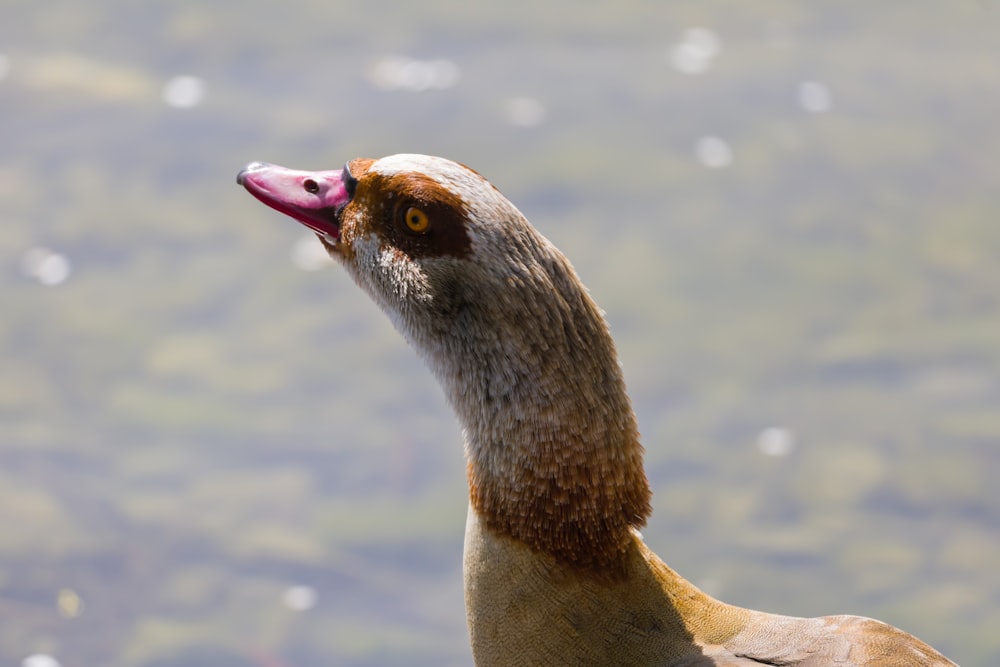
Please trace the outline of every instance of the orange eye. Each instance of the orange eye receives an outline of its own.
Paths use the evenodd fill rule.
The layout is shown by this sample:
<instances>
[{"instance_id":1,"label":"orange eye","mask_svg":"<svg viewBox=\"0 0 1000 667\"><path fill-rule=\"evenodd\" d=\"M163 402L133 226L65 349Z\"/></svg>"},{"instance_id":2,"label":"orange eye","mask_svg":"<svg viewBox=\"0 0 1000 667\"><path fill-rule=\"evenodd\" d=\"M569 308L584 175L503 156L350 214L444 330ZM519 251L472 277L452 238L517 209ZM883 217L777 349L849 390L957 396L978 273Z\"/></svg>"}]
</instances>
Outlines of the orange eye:
<instances>
[{"instance_id":1,"label":"orange eye","mask_svg":"<svg viewBox=\"0 0 1000 667\"><path fill-rule=\"evenodd\" d=\"M417 233L425 232L430 227L430 222L426 213L421 209L414 207L410 207L405 211L404 220L407 227L410 231Z\"/></svg>"}]
</instances>

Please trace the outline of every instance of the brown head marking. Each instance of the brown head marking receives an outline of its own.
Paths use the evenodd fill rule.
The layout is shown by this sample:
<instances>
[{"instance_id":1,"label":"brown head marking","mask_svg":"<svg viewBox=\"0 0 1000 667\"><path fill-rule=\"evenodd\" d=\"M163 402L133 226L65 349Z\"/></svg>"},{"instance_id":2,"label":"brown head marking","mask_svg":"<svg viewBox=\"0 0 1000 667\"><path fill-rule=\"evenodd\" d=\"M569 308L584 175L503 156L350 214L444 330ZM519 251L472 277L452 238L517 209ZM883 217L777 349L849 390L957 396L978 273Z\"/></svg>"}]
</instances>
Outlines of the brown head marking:
<instances>
[{"instance_id":1,"label":"brown head marking","mask_svg":"<svg viewBox=\"0 0 1000 667\"><path fill-rule=\"evenodd\" d=\"M418 172L408 172L386 175L368 170L375 160L360 158L348 163L348 170L357 180L355 195L345 209L345 228L343 233L350 246L350 239L369 233L376 233L384 244L397 249L412 259L444 256L465 257L472 251L466 223L468 207L461 197L430 177ZM429 224L426 230L417 232L410 230L405 223L405 214L411 208L416 208L428 217Z\"/></svg>"}]
</instances>

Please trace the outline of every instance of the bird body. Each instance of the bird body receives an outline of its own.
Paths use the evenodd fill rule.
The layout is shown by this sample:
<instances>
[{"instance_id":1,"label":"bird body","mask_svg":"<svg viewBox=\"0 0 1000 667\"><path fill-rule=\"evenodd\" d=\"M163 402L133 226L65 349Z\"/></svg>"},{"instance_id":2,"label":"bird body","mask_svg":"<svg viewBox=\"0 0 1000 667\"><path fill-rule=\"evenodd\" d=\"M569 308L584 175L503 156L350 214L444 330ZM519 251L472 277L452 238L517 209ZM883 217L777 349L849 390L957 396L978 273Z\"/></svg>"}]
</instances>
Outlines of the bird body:
<instances>
[{"instance_id":1,"label":"bird body","mask_svg":"<svg viewBox=\"0 0 1000 667\"><path fill-rule=\"evenodd\" d=\"M253 162L237 179L255 197L313 229L329 252L390 318L436 374L464 430L469 487L464 566L467 616L474 658L480 667L515 665L797 666L941 666L954 664L915 637L877 621L848 615L807 619L779 616L732 606L713 599L679 576L645 546L638 531L652 511L638 431L611 335L601 313L566 258L488 181L462 165L437 157L404 154L378 159L353 159L342 170L307 172Z\"/></svg>"}]
</instances>

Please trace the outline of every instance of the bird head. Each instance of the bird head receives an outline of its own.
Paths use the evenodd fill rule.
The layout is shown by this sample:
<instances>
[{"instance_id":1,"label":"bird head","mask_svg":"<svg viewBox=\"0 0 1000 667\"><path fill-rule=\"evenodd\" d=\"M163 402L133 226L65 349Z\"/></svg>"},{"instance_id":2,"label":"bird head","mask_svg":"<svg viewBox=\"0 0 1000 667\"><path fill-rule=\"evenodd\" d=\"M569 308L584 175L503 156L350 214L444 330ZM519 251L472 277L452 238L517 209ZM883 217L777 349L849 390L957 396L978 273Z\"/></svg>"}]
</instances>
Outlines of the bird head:
<instances>
[{"instance_id":1,"label":"bird head","mask_svg":"<svg viewBox=\"0 0 1000 667\"><path fill-rule=\"evenodd\" d=\"M423 155L401 154L378 159L357 158L338 170L308 172L257 162L240 171L238 182L263 203L291 217L314 231L329 253L386 312L415 347L435 358L434 350L444 345L453 354L463 341L481 344L487 339L521 340L510 330L562 324L563 316L585 297L572 269L562 254L527 222L523 215L494 186L476 172L451 160Z\"/></svg>"}]
</instances>

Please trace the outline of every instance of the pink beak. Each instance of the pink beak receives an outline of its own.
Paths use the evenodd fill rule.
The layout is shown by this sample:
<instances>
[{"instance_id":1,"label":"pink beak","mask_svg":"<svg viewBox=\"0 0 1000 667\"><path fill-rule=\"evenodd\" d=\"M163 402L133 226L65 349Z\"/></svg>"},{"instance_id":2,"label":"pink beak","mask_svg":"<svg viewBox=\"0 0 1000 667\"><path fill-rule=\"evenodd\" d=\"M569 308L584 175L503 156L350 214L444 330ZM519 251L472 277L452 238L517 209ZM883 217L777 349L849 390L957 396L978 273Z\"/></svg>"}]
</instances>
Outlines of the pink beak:
<instances>
[{"instance_id":1,"label":"pink beak","mask_svg":"<svg viewBox=\"0 0 1000 667\"><path fill-rule=\"evenodd\" d=\"M340 220L342 209L352 198L347 183L351 178L346 169L310 172L294 170L279 166L260 162L252 162L238 173L237 182L256 198L268 206L293 218L335 244L340 238Z\"/></svg>"}]
</instances>

